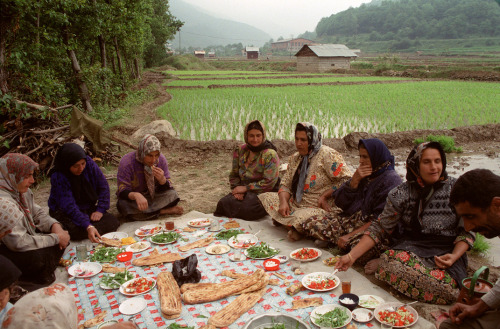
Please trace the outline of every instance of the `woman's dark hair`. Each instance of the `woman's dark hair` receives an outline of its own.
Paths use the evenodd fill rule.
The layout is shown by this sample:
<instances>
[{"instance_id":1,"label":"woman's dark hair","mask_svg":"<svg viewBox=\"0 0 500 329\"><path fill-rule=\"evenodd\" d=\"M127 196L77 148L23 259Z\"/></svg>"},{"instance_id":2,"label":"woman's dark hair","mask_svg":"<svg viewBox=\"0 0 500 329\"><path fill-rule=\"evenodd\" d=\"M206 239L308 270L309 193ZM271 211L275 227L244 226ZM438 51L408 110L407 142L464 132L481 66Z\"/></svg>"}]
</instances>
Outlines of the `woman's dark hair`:
<instances>
[{"instance_id":1,"label":"woman's dark hair","mask_svg":"<svg viewBox=\"0 0 500 329\"><path fill-rule=\"evenodd\" d=\"M295 132L299 131L303 131L307 133L307 131L306 127L302 126L304 125L298 124L297 123L295 130Z\"/></svg>"},{"instance_id":2,"label":"woman's dark hair","mask_svg":"<svg viewBox=\"0 0 500 329\"><path fill-rule=\"evenodd\" d=\"M484 210L490 206L494 197L500 197L500 177L489 170L485 169L476 169L468 172L459 177L452 189L450 196L450 204L455 205L468 201L471 206L483 209Z\"/></svg>"},{"instance_id":3,"label":"woman's dark hair","mask_svg":"<svg viewBox=\"0 0 500 329\"><path fill-rule=\"evenodd\" d=\"M247 131L249 131L253 129L261 131L262 133L264 132L262 127L259 122L255 121L251 123L248 127Z\"/></svg>"}]
</instances>

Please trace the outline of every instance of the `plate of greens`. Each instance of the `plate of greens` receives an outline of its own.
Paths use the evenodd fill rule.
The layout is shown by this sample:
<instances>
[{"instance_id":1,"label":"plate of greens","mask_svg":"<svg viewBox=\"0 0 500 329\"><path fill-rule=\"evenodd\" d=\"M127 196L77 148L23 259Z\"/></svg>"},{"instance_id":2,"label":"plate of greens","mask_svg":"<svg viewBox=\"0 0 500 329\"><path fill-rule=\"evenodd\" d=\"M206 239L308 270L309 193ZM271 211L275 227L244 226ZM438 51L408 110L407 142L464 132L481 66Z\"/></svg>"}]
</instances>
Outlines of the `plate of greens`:
<instances>
[{"instance_id":1,"label":"plate of greens","mask_svg":"<svg viewBox=\"0 0 500 329\"><path fill-rule=\"evenodd\" d=\"M122 284L135 278L135 274L132 273L126 270L122 272L106 274L101 278L99 285L102 289L119 289Z\"/></svg>"},{"instance_id":2,"label":"plate of greens","mask_svg":"<svg viewBox=\"0 0 500 329\"><path fill-rule=\"evenodd\" d=\"M171 231L172 232L165 232L154 235L149 238L152 243L154 243L162 245L175 243L181 236L179 233Z\"/></svg>"},{"instance_id":3,"label":"plate of greens","mask_svg":"<svg viewBox=\"0 0 500 329\"><path fill-rule=\"evenodd\" d=\"M220 240L228 240L233 237L235 237L239 234L242 234L243 232L242 230L236 229L230 229L218 233L215 235L215 239Z\"/></svg>"},{"instance_id":4,"label":"plate of greens","mask_svg":"<svg viewBox=\"0 0 500 329\"><path fill-rule=\"evenodd\" d=\"M261 242L260 244L257 244L248 248L244 251L244 253L248 258L257 259L267 259L272 257L276 255L280 252L279 249L276 249L270 246L265 242Z\"/></svg>"},{"instance_id":5,"label":"plate of greens","mask_svg":"<svg viewBox=\"0 0 500 329\"><path fill-rule=\"evenodd\" d=\"M334 329L341 328L345 326L352 321L352 314L349 309L343 306L334 304L327 304L318 307L313 310L310 315L311 322L317 326L323 328L329 328Z\"/></svg>"},{"instance_id":6,"label":"plate of greens","mask_svg":"<svg viewBox=\"0 0 500 329\"><path fill-rule=\"evenodd\" d=\"M102 247L104 248L96 249L94 252L90 257L90 261L94 262L107 263L111 263L115 261L116 261L116 256L120 253L124 251L124 249L122 248L108 247Z\"/></svg>"}]
</instances>

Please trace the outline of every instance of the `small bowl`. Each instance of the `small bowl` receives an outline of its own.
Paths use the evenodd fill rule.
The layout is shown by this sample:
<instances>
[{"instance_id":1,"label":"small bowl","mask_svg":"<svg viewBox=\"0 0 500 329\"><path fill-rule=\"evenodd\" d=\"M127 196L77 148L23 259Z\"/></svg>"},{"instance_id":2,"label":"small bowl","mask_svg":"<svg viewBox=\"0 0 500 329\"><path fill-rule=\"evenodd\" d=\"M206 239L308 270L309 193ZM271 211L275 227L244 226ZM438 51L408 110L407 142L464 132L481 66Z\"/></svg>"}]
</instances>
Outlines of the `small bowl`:
<instances>
[{"instance_id":1,"label":"small bowl","mask_svg":"<svg viewBox=\"0 0 500 329\"><path fill-rule=\"evenodd\" d=\"M275 271L279 269L280 261L277 259L268 259L263 262L264 268L268 271Z\"/></svg>"},{"instance_id":2,"label":"small bowl","mask_svg":"<svg viewBox=\"0 0 500 329\"><path fill-rule=\"evenodd\" d=\"M359 296L356 295L351 293L348 293L340 295L338 300L340 305L341 305L347 308L351 311L352 311L358 306L359 302ZM353 301L353 303L346 303L342 301L345 299L349 299Z\"/></svg>"},{"instance_id":3,"label":"small bowl","mask_svg":"<svg viewBox=\"0 0 500 329\"><path fill-rule=\"evenodd\" d=\"M117 255L117 260L123 262L131 260L133 253L131 252L123 252Z\"/></svg>"}]
</instances>

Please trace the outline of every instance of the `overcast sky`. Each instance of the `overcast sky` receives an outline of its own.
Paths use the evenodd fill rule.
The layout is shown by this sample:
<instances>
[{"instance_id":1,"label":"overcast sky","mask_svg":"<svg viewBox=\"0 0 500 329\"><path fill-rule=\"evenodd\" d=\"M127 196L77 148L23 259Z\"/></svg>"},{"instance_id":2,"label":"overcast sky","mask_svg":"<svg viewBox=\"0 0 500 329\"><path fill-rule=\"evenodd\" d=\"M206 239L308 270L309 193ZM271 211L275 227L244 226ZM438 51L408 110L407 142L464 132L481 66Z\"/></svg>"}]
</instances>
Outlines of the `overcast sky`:
<instances>
[{"instance_id":1,"label":"overcast sky","mask_svg":"<svg viewBox=\"0 0 500 329\"><path fill-rule=\"evenodd\" d=\"M363 3L367 3L372 0L184 0L184 1L202 8L210 13L219 17L233 20L251 25L260 29L268 33L275 39L281 36L287 38L294 37L306 31L313 31L321 18L330 16L330 15L347 9L350 7L357 7Z\"/></svg>"}]
</instances>

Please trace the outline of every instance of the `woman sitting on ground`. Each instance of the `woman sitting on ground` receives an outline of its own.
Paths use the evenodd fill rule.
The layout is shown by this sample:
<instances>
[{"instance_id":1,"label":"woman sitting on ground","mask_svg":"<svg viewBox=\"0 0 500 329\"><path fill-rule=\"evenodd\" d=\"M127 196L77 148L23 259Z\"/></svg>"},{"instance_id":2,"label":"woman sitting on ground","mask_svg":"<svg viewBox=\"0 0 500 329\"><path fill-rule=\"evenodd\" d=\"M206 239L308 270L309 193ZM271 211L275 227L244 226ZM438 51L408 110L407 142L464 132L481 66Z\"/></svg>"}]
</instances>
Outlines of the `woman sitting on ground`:
<instances>
[{"instance_id":1,"label":"woman sitting on ground","mask_svg":"<svg viewBox=\"0 0 500 329\"><path fill-rule=\"evenodd\" d=\"M365 268L368 272L374 272L377 279L387 282L397 290L411 298L427 303L450 304L456 300L460 283L466 277L467 261L466 251L471 247L474 241L474 236L467 232L460 225L460 220L449 203L450 191L456 179L446 176L446 157L440 144L436 142L427 142L419 145L412 150L407 159L407 181L390 191L385 208L377 221L373 221L358 244L346 255L342 256L335 268L346 270L363 254L385 239L392 238L390 249L384 252L380 258L370 261Z\"/></svg>"},{"instance_id":2,"label":"woman sitting on ground","mask_svg":"<svg viewBox=\"0 0 500 329\"><path fill-rule=\"evenodd\" d=\"M358 144L359 158L359 166L350 180L345 183L336 191L329 189L319 198L318 205L329 212L322 216L314 216L302 223L302 229L308 235L316 238L315 245L325 247L330 243L337 244L341 249L350 250L359 240L372 221L378 217L384 208L387 196L390 190L402 183L401 179L394 169L394 158L386 146L381 140L374 138L372 139L361 139ZM333 195L336 208L332 209L327 201ZM371 255L370 259L379 256L380 250L375 255Z\"/></svg>"},{"instance_id":3,"label":"woman sitting on ground","mask_svg":"<svg viewBox=\"0 0 500 329\"><path fill-rule=\"evenodd\" d=\"M60 148L55 158L54 167L50 174L51 182L50 196L48 201L49 213L52 217L58 220L69 233L72 240L82 240L88 237L93 242L99 242L100 235L110 232L114 232L119 226L119 222L113 214L106 213L110 205L110 192L108 183L98 165L88 156L80 145L73 143L67 143Z\"/></svg>"},{"instance_id":4,"label":"woman sitting on ground","mask_svg":"<svg viewBox=\"0 0 500 329\"><path fill-rule=\"evenodd\" d=\"M12 219L16 222L10 232L1 239L0 253L10 260L21 270L20 285L27 290L32 290L52 283L55 279L54 272L65 249L69 243L70 237L59 222L44 212L34 201L33 192L28 188L34 183L33 172L39 165L26 155L10 153L0 158L0 220Z\"/></svg>"},{"instance_id":5,"label":"woman sitting on ground","mask_svg":"<svg viewBox=\"0 0 500 329\"><path fill-rule=\"evenodd\" d=\"M292 241L299 240L302 236L302 223L307 219L316 215L324 215L326 211L318 206L318 201L320 197L326 190L339 188L345 181L351 177L351 172L347 167L341 154L329 147L322 144L321 135L315 126L307 122L297 124L295 131L295 144L298 152L291 156L288 167L280 186L278 193L271 192L260 194L259 198L267 212L273 219L275 225L281 224L288 227L288 238ZM331 203L332 199L327 201Z\"/></svg>"},{"instance_id":6,"label":"woman sitting on ground","mask_svg":"<svg viewBox=\"0 0 500 329\"><path fill-rule=\"evenodd\" d=\"M254 120L246 125L244 133L245 144L239 146L233 153L232 169L229 176L229 181L232 191L218 202L214 215L219 217L224 216L232 218L240 218L246 220L255 220L267 215L257 195L264 192L277 191L279 186L279 158L274 145L266 139L266 134L264 126L260 121Z\"/></svg>"},{"instance_id":7,"label":"woman sitting on ground","mask_svg":"<svg viewBox=\"0 0 500 329\"><path fill-rule=\"evenodd\" d=\"M166 158L161 152L161 145L158 139L154 136L148 134L141 140L137 151L126 154L121 160L118 168L117 181L118 185L117 194L118 198L117 207L121 214L133 220L149 220L165 214L180 215L183 213L183 208L177 205L180 200L177 193L174 189L170 180L170 175Z\"/></svg>"}]
</instances>

